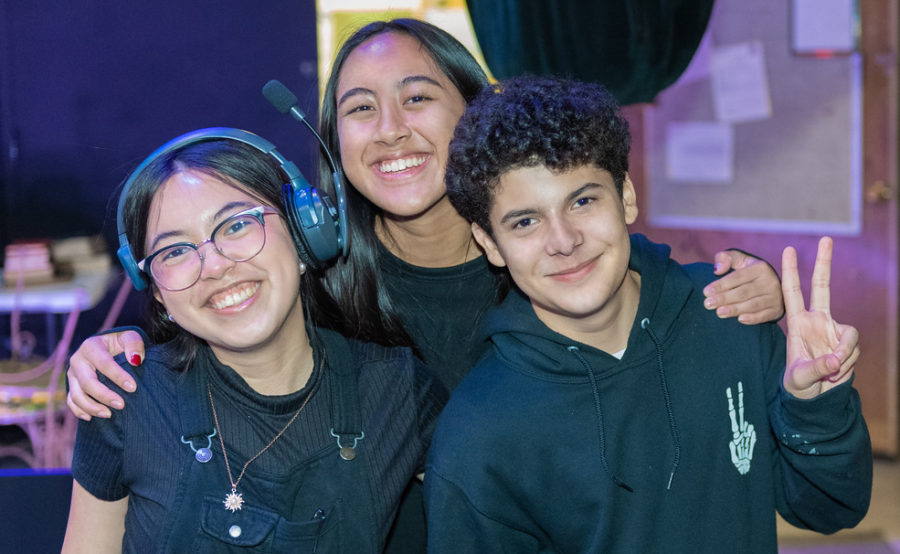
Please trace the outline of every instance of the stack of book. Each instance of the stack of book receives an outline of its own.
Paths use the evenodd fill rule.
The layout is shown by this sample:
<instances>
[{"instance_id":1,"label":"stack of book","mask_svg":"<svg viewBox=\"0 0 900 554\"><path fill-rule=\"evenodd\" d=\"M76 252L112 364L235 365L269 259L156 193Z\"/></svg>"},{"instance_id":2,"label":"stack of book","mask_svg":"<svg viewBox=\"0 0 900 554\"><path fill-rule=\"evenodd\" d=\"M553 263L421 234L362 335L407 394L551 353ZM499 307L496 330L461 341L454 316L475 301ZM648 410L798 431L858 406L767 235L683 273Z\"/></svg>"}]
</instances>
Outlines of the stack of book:
<instances>
[{"instance_id":1,"label":"stack of book","mask_svg":"<svg viewBox=\"0 0 900 554\"><path fill-rule=\"evenodd\" d=\"M13 242L5 247L5 264L3 272L3 285L7 287L16 287L20 277L24 285L44 284L54 281L54 269L51 259L50 240L33 240L28 241Z\"/></svg>"},{"instance_id":2,"label":"stack of book","mask_svg":"<svg viewBox=\"0 0 900 554\"><path fill-rule=\"evenodd\" d=\"M111 265L111 260L107 250L106 243L100 234L92 236L79 236L55 240L51 245L51 257L58 277L70 277L74 274L85 273L103 273L108 272Z\"/></svg>"},{"instance_id":3,"label":"stack of book","mask_svg":"<svg viewBox=\"0 0 900 554\"><path fill-rule=\"evenodd\" d=\"M4 287L16 287L20 275L24 286L45 284L53 282L71 280L74 275L86 273L106 273L110 270L111 260L106 250L106 244L101 235L81 236L54 240L44 239L19 240L5 246L5 266L2 273Z\"/></svg>"}]
</instances>

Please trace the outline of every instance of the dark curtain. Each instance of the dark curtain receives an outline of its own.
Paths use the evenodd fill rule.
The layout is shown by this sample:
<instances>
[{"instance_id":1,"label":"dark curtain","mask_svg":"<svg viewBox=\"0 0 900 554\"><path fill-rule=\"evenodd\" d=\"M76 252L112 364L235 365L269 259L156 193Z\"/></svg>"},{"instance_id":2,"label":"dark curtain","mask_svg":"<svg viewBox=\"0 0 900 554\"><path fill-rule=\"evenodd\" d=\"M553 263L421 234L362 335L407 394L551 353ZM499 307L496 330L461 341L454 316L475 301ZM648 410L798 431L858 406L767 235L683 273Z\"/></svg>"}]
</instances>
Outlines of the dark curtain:
<instances>
[{"instance_id":1,"label":"dark curtain","mask_svg":"<svg viewBox=\"0 0 900 554\"><path fill-rule=\"evenodd\" d=\"M603 83L623 105L652 101L658 93L676 81L689 63L699 44L710 17L714 0L468 0L468 7L475 32L490 70L497 79L523 74L556 75Z\"/></svg>"}]
</instances>

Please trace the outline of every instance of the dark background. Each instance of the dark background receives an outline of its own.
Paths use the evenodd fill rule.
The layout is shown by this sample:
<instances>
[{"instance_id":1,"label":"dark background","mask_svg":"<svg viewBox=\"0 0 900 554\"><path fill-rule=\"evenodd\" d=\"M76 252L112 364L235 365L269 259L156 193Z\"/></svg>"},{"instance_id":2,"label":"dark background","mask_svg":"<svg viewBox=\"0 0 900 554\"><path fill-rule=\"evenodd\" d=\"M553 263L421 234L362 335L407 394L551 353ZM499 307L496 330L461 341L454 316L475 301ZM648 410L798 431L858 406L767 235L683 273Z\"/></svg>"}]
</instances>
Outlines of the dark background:
<instances>
[{"instance_id":1,"label":"dark background","mask_svg":"<svg viewBox=\"0 0 900 554\"><path fill-rule=\"evenodd\" d=\"M301 108L316 122L317 101L315 2L255 2L240 0L156 0L152 2L120 2L93 0L0 0L0 247L15 239L52 238L101 233L113 255L116 245L114 193L129 171L161 144L182 133L201 127L228 126L250 130L270 140L313 181L317 144L304 126L275 111L261 95L262 84L277 77L297 94ZM23 476L0 475L0 495L16 514L0 511L5 546L24 552L59 552L72 480L67 474L49 475L22 470ZM96 331L116 292L112 289L99 307L80 316L75 343ZM138 323L144 296L132 292L118 323ZM25 315L21 327L37 336L40 352L46 321L41 314ZM17 440L18 428L0 426L0 440ZM0 337L9 338L9 315L0 313ZM0 459L0 468L20 465L16 460ZM0 341L0 357L8 354L6 341Z\"/></svg>"},{"instance_id":2,"label":"dark background","mask_svg":"<svg viewBox=\"0 0 900 554\"><path fill-rule=\"evenodd\" d=\"M315 2L254 2L242 0L159 0L152 2L0 0L0 247L15 239L50 238L102 233L112 254L116 246L114 193L129 171L158 146L182 133L201 127L228 126L250 130L270 140L313 182L316 152L314 138L302 125L275 111L261 95L262 84L277 77L297 94L301 107L315 124L317 101ZM111 297L92 312L82 314L76 339L90 333L101 321ZM134 323L141 294L132 294L119 323ZM8 324L8 316L0 324L0 337ZM32 326L27 317L23 327Z\"/></svg>"}]
</instances>

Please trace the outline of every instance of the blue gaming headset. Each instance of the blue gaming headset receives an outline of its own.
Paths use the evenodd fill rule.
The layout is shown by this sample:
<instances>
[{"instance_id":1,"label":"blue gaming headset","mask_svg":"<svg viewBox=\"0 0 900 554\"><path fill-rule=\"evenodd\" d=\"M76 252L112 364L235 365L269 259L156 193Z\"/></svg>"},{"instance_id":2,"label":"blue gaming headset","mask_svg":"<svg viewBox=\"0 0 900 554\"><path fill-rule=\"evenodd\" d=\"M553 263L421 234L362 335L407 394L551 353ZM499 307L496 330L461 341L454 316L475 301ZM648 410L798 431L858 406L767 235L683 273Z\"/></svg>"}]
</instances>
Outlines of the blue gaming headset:
<instances>
[{"instance_id":1,"label":"blue gaming headset","mask_svg":"<svg viewBox=\"0 0 900 554\"><path fill-rule=\"evenodd\" d=\"M345 210L346 200L340 181L335 170L335 189L337 210L327 195L310 186L295 164L280 154L272 143L250 132L233 128L217 127L192 131L169 141L151 154L134 170L123 186L119 199L117 211L117 229L119 240L117 255L126 273L137 290L144 290L149 284L148 278L139 268L127 238L123 218L124 205L130 188L142 171L159 157L199 142L221 139L228 139L242 142L274 158L289 178L289 182L284 184L283 191L286 219L301 260L313 269L321 268L347 251L347 234Z\"/></svg>"}]
</instances>

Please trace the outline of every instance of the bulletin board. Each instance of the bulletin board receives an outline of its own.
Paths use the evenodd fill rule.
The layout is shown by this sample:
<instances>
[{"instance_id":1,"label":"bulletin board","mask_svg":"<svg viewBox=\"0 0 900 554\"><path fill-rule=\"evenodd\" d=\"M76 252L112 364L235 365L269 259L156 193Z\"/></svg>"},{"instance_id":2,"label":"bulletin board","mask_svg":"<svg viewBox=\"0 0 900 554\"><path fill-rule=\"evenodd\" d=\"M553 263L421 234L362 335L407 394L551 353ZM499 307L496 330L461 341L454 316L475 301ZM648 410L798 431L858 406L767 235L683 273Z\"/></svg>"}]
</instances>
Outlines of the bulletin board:
<instances>
[{"instance_id":1,"label":"bulletin board","mask_svg":"<svg viewBox=\"0 0 900 554\"><path fill-rule=\"evenodd\" d=\"M716 3L704 41L688 70L676 84L662 92L653 104L644 109L648 224L657 227L854 235L861 231L862 128L862 79L860 55L854 53L825 57L792 53L790 6L782 0L721 0ZM722 122L720 89L710 68L721 67L722 51L743 49L744 59L761 62L769 114ZM740 92L754 87L735 86L743 76L730 84ZM754 80L752 70L746 78Z\"/></svg>"}]
</instances>

